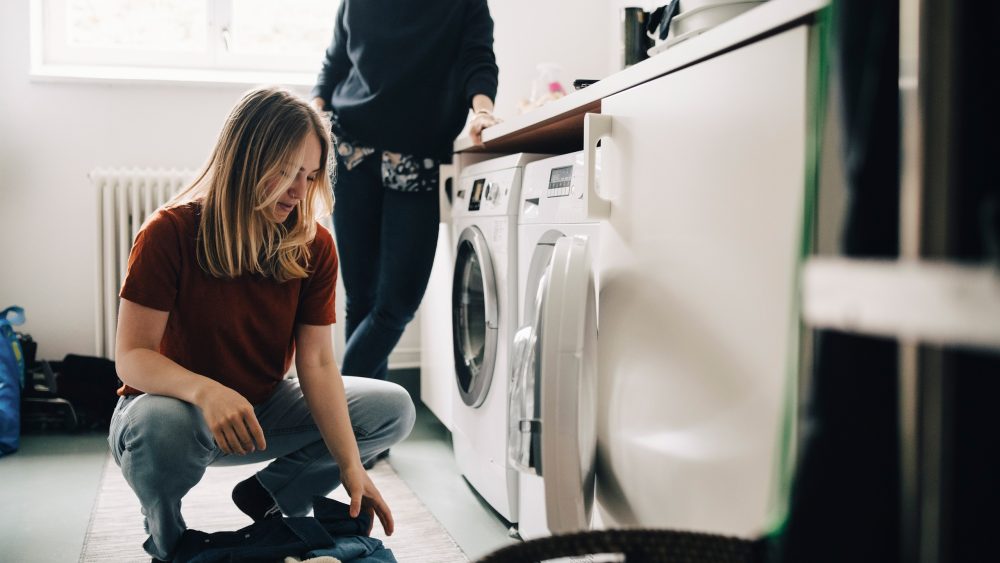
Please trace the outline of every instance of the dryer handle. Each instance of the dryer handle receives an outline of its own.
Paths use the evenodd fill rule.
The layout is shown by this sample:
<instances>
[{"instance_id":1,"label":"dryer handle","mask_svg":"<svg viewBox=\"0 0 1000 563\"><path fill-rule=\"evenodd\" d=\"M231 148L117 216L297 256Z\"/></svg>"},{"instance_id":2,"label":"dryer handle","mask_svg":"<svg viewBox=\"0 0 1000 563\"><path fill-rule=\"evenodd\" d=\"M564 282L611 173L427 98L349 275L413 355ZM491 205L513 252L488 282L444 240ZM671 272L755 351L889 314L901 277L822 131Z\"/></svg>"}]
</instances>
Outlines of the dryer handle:
<instances>
[{"instance_id":1,"label":"dryer handle","mask_svg":"<svg viewBox=\"0 0 1000 563\"><path fill-rule=\"evenodd\" d=\"M586 112L584 120L584 167L586 175L587 205L587 217L593 219L606 219L610 212L610 201L602 197L597 191L597 172L596 168L597 150L597 143L603 139L607 142L611 140L612 130L612 116ZM607 151L604 151L605 169L607 168Z\"/></svg>"}]
</instances>

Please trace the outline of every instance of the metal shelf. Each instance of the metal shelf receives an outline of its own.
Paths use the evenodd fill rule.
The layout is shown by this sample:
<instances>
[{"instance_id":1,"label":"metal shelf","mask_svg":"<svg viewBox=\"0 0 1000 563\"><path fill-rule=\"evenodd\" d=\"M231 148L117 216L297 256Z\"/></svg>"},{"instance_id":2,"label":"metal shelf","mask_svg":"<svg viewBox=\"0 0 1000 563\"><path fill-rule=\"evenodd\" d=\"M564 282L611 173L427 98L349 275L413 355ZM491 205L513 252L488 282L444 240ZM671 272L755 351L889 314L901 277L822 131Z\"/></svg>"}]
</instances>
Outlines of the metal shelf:
<instances>
[{"instance_id":1,"label":"metal shelf","mask_svg":"<svg viewBox=\"0 0 1000 563\"><path fill-rule=\"evenodd\" d=\"M884 337L894 337L902 341L963 347L1000 349L1000 270L993 266L981 265L963 265L952 262L921 260L858 260L835 258L815 258L808 261L803 271L803 316L806 323L816 328L825 328Z\"/></svg>"}]
</instances>

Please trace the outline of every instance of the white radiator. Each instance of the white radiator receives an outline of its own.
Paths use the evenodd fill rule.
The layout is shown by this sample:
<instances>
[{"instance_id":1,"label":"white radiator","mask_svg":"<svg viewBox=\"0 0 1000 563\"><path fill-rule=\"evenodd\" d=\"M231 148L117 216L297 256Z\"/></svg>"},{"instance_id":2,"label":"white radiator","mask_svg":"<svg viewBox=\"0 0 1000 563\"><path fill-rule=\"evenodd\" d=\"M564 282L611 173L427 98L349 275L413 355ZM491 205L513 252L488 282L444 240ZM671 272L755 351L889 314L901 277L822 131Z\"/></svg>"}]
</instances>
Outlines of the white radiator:
<instances>
[{"instance_id":1,"label":"white radiator","mask_svg":"<svg viewBox=\"0 0 1000 563\"><path fill-rule=\"evenodd\" d=\"M125 273L130 250L135 236L147 217L193 179L195 172L190 170L162 169L99 169L94 170L88 175L95 188L97 196L97 227L98 231L96 317L96 355L114 360L114 352L119 300L118 295Z\"/></svg>"}]
</instances>

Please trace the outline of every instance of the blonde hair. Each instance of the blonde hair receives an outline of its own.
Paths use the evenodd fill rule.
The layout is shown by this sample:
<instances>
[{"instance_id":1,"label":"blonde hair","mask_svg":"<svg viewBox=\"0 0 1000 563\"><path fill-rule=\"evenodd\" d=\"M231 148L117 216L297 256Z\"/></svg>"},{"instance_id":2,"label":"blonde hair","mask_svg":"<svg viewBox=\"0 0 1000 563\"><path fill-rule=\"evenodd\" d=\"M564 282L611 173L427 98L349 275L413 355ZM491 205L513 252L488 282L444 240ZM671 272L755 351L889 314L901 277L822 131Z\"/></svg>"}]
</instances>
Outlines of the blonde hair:
<instances>
[{"instance_id":1,"label":"blonde hair","mask_svg":"<svg viewBox=\"0 0 1000 563\"><path fill-rule=\"evenodd\" d=\"M248 91L234 107L226 120L210 157L196 179L169 202L167 206L177 206L193 201L202 203L197 248L199 266L216 278L233 278L246 274L258 274L281 282L309 276L309 244L315 237L318 218L330 213L332 206L331 186L327 169L331 142L329 128L318 112L302 99L282 88L264 87ZM318 138L321 148L320 168L315 180L310 181L303 199L282 223L274 217L274 205L294 181L306 142L310 133Z\"/></svg>"}]
</instances>

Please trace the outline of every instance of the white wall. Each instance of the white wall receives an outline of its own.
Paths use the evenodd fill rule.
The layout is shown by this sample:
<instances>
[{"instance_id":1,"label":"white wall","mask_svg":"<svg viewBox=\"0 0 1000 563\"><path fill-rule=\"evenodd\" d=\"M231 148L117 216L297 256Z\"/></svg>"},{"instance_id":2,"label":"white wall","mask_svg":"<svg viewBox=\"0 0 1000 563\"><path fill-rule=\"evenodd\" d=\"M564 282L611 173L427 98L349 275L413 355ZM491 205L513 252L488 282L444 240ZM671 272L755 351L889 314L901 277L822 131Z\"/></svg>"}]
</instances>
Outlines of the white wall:
<instances>
[{"instance_id":1,"label":"white wall","mask_svg":"<svg viewBox=\"0 0 1000 563\"><path fill-rule=\"evenodd\" d=\"M59 359L68 352L93 354L95 314L96 198L85 175L96 166L135 165L197 167L207 155L225 115L245 86L168 86L70 82L32 82L29 78L29 2L3 2L0 6L0 112L0 220L7 236L0 279L0 303L24 305L28 321L24 328L39 341L39 358Z\"/></svg>"},{"instance_id":2,"label":"white wall","mask_svg":"<svg viewBox=\"0 0 1000 563\"><path fill-rule=\"evenodd\" d=\"M39 358L60 359L67 353L93 354L95 315L96 197L85 175L97 166L167 166L196 169L208 154L225 114L248 85L162 84L134 84L122 82L32 81L29 76L29 2L0 2L0 144L0 218L5 242L0 269L0 308L14 303L25 307L28 321L23 328L40 342ZM501 70L497 112L502 116L516 115L517 99L528 95L537 62L555 62L564 66L567 87L575 77L601 78L615 70L608 37L618 20L609 0L491 0L490 5L496 24L496 53ZM414 322L401 342L393 362L411 364L420 344ZM309 88L301 86L292 89L305 94Z\"/></svg>"},{"instance_id":3,"label":"white wall","mask_svg":"<svg viewBox=\"0 0 1000 563\"><path fill-rule=\"evenodd\" d=\"M489 5L495 24L495 51L500 72L500 82L496 104L497 114L504 118L517 115L518 100L529 97L538 62L558 63L564 70L562 81L568 92L572 88L573 80L579 78L601 79L617 70L612 51L613 40L608 39L616 27L617 17L611 3L624 0L489 0Z\"/></svg>"}]
</instances>

